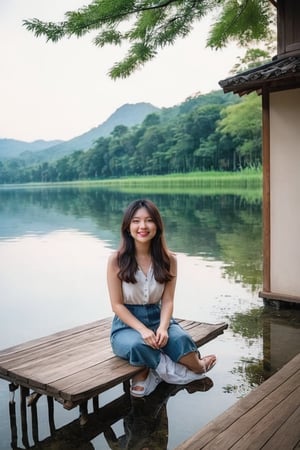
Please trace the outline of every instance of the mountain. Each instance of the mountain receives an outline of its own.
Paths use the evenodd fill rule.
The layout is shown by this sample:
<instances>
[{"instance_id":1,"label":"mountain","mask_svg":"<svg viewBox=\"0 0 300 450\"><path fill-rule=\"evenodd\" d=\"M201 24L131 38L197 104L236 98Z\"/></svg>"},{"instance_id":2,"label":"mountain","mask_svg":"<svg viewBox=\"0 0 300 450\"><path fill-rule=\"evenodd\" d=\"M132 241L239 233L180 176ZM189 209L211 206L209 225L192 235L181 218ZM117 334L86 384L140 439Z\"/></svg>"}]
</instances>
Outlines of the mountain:
<instances>
[{"instance_id":1,"label":"mountain","mask_svg":"<svg viewBox=\"0 0 300 450\"><path fill-rule=\"evenodd\" d=\"M113 131L116 126L121 125L129 127L142 123L146 116L154 112L160 111L160 109L148 103L138 103L136 104L126 104L117 109L105 122L83 134L63 143L57 145L46 150L36 154L39 158L39 160L54 160L70 154L78 150L88 150L99 137L106 137Z\"/></svg>"},{"instance_id":2,"label":"mountain","mask_svg":"<svg viewBox=\"0 0 300 450\"><path fill-rule=\"evenodd\" d=\"M42 140L38 140L31 142L20 141L13 139L0 139L0 159L6 159L18 157L24 152L35 152L42 151L49 148L58 145L64 141L58 140L46 141Z\"/></svg>"},{"instance_id":3,"label":"mountain","mask_svg":"<svg viewBox=\"0 0 300 450\"><path fill-rule=\"evenodd\" d=\"M35 162L51 161L55 160L79 150L86 150L92 147L93 143L99 138L108 136L113 131L116 126L121 125L129 127L142 123L146 116L150 114L161 110L149 103L138 103L136 104L126 104L117 109L105 122L81 135L67 141L55 141L51 143L43 141L35 141L38 142L46 142L44 148L39 148L35 143L27 143L19 141L0 139L0 158L20 157L27 162L31 164ZM6 145L4 141L13 141L14 144ZM1 152L2 144L6 151Z\"/></svg>"}]
</instances>

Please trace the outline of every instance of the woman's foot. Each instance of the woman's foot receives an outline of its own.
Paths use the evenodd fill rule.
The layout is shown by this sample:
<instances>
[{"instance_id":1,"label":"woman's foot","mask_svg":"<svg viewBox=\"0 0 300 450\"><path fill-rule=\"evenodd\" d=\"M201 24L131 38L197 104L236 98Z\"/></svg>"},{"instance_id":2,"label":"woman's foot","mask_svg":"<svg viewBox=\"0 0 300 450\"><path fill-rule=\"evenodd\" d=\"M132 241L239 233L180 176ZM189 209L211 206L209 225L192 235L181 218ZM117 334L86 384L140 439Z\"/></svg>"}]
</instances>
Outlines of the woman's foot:
<instances>
[{"instance_id":1,"label":"woman's foot","mask_svg":"<svg viewBox=\"0 0 300 450\"><path fill-rule=\"evenodd\" d=\"M212 369L215 366L216 362L216 356L214 355L208 355L199 359L201 364L201 370L199 373L205 374L206 373Z\"/></svg>"},{"instance_id":2,"label":"woman's foot","mask_svg":"<svg viewBox=\"0 0 300 450\"><path fill-rule=\"evenodd\" d=\"M137 384L140 382L144 383L144 382L148 376L149 372L149 370L150 369L146 368L144 370L140 372L132 378L131 386L131 390L138 391L142 391L143 389L142 385ZM134 385L134 389L133 387Z\"/></svg>"},{"instance_id":3,"label":"woman's foot","mask_svg":"<svg viewBox=\"0 0 300 450\"><path fill-rule=\"evenodd\" d=\"M216 363L216 356L214 355L209 355L202 357L201 357L199 352L190 352L182 357L178 362L183 365L196 374L201 374L203 375L213 368Z\"/></svg>"},{"instance_id":4,"label":"woman's foot","mask_svg":"<svg viewBox=\"0 0 300 450\"><path fill-rule=\"evenodd\" d=\"M132 396L137 397L143 397L151 394L162 380L156 372L152 370L147 369L147 371L144 371L136 377L133 378L131 385L130 391ZM144 377L146 372L146 378ZM140 376L143 375L143 377Z\"/></svg>"}]
</instances>

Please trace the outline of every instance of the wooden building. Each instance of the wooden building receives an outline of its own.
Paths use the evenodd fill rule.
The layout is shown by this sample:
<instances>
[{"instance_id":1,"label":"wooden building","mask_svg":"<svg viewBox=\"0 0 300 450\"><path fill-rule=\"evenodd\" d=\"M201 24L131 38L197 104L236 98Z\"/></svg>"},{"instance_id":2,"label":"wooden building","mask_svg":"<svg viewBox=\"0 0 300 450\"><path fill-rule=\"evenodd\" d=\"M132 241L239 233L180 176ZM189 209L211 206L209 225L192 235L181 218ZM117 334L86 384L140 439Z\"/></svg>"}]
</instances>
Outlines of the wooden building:
<instances>
[{"instance_id":1,"label":"wooden building","mask_svg":"<svg viewBox=\"0 0 300 450\"><path fill-rule=\"evenodd\" d=\"M268 301L300 303L300 1L290 0L277 0L277 55L269 63L220 81L220 85L225 92L231 92L243 95L255 92L262 97L263 153L263 247L263 288L259 295Z\"/></svg>"}]
</instances>

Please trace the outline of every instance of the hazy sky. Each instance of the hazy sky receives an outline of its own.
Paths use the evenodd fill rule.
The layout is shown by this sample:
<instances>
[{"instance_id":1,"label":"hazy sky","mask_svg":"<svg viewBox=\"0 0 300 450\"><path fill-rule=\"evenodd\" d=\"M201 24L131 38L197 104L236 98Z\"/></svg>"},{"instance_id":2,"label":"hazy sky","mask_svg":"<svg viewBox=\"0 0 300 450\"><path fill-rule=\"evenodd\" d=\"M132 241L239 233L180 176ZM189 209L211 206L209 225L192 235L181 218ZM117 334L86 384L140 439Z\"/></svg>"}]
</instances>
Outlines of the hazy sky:
<instances>
[{"instance_id":1,"label":"hazy sky","mask_svg":"<svg viewBox=\"0 0 300 450\"><path fill-rule=\"evenodd\" d=\"M207 19L197 23L189 37L164 50L154 59L128 79L113 81L107 75L109 68L125 53L125 49L111 47L100 49L93 44L92 37L65 39L55 44L47 43L43 37L36 38L21 25L23 19L36 17L43 20L63 20L65 11L80 7L89 2L80 0L0 0L0 48L1 66L0 99L0 138L10 138L27 141L58 139L67 140L79 135L102 123L118 108L126 103L149 102L158 107L166 107L175 105L197 92L206 93L219 88L218 81L227 77L241 51L235 45L221 51L213 51L206 48L205 41L210 25Z\"/></svg>"}]
</instances>

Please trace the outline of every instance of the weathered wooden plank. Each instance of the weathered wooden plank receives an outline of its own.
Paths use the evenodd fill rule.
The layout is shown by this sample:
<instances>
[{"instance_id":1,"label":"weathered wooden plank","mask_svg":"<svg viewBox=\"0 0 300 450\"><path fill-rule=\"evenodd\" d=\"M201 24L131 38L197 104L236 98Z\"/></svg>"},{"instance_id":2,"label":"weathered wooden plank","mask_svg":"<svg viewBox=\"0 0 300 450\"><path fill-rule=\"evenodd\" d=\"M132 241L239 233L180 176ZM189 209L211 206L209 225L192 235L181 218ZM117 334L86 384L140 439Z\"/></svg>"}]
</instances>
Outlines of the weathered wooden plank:
<instances>
[{"instance_id":1,"label":"weathered wooden plank","mask_svg":"<svg viewBox=\"0 0 300 450\"><path fill-rule=\"evenodd\" d=\"M99 354L95 355L92 359L91 355L82 356L76 360L76 351L72 359L66 359L66 357L60 358L51 358L47 359L41 364L37 360L37 364L39 367L39 371L37 372L36 366L32 365L28 368L29 367L22 367L18 370L22 370L22 376L29 379L33 378L38 382L45 384L51 383L53 381L66 376L71 373L75 373L79 371L83 366L86 370L90 367L96 365L99 361Z\"/></svg>"},{"instance_id":2,"label":"weathered wooden plank","mask_svg":"<svg viewBox=\"0 0 300 450\"><path fill-rule=\"evenodd\" d=\"M274 434L262 448L263 450L286 449L293 449L300 448L299 423L300 425L300 406L291 414L291 415L287 417L285 421L280 428L274 430Z\"/></svg>"},{"instance_id":3,"label":"weathered wooden plank","mask_svg":"<svg viewBox=\"0 0 300 450\"><path fill-rule=\"evenodd\" d=\"M72 366L78 367L79 362L82 364L88 364L89 359L93 363L98 362L100 357L102 360L110 349L103 349L102 353L98 349L88 345L85 345L85 351L80 351L77 347L59 352L50 355L38 356L34 359L27 360L26 358L15 362L13 366L7 368L7 374L22 371L23 377L31 377L32 374L37 372L37 364L39 368L39 376L42 377L47 373L55 370L59 372L66 370L72 370ZM112 356L112 353L108 354Z\"/></svg>"},{"instance_id":4,"label":"weathered wooden plank","mask_svg":"<svg viewBox=\"0 0 300 450\"><path fill-rule=\"evenodd\" d=\"M240 448L240 442L243 448L247 448L248 438L253 438L252 433L256 433L256 438L259 440L262 436L257 434L261 431L261 423L263 427L267 427L270 419L271 423L273 421L280 420L278 415L275 419L273 412L278 405L279 408L283 407L282 402L285 400L286 396L294 395L295 388L300 382L300 374L296 373L291 379L289 383L286 382L282 384L276 389L272 391L271 395L263 395L255 405L243 412L233 424L225 430L220 429L212 441L207 444L206 449L218 448L221 443L226 448ZM259 448L259 446L256 447L254 442L254 448ZM273 434L273 426L271 431Z\"/></svg>"},{"instance_id":5,"label":"weathered wooden plank","mask_svg":"<svg viewBox=\"0 0 300 450\"><path fill-rule=\"evenodd\" d=\"M118 358L115 358L106 363L101 363L96 366L86 369L85 368L79 372L54 381L48 387L49 392L58 392L63 398L70 399L72 395L75 396L81 395L85 390L81 385L86 384L86 390L90 390L92 385L96 386L96 389L109 384L114 385L119 384L119 379L123 380L127 373L129 378L133 373L137 373L140 369L131 365L129 369L127 362ZM65 397L67 391L69 395Z\"/></svg>"},{"instance_id":6,"label":"weathered wooden plank","mask_svg":"<svg viewBox=\"0 0 300 450\"><path fill-rule=\"evenodd\" d=\"M54 341L62 337L64 339L68 337L68 336L72 337L78 333L82 335L83 332L91 330L94 328L98 328L100 324L103 328L109 329L111 324L111 318L107 318L99 320L93 322L78 326L65 330L35 339L4 349L0 351L0 356L11 353L15 354L19 351L27 350L43 343L44 341L48 345L50 341Z\"/></svg>"},{"instance_id":7,"label":"weathered wooden plank","mask_svg":"<svg viewBox=\"0 0 300 450\"><path fill-rule=\"evenodd\" d=\"M91 384L97 383L92 390L94 395L116 385L129 378L140 370L140 368L130 366L127 362L116 357L112 356L111 358L90 367L76 363L77 367L77 371L69 372L64 369L60 374L55 368L51 373L45 374L42 378L39 374L35 374L34 378L26 378L23 374L19 375L13 374L9 377L2 377L9 381L13 381L17 384L23 385L43 394L57 396L67 400L76 400L86 398L86 392L91 390ZM82 389L82 385L86 385L86 389L78 393L76 389ZM63 391L69 389L71 385L74 394Z\"/></svg>"},{"instance_id":8,"label":"weathered wooden plank","mask_svg":"<svg viewBox=\"0 0 300 450\"><path fill-rule=\"evenodd\" d=\"M36 340L34 347L29 342L28 346L19 351L13 352L8 352L6 351L0 352L0 360L1 364L5 363L6 368L12 368L20 359L28 361L37 359L40 354L43 356L59 353L75 347L79 349L83 346L92 344L93 343L99 343L100 346L108 344L107 340L108 328L102 328L102 326L97 326L97 327L83 331L84 332L63 336L53 339L52 335L49 336L49 340L47 342L43 337L41 344Z\"/></svg>"},{"instance_id":9,"label":"weathered wooden plank","mask_svg":"<svg viewBox=\"0 0 300 450\"><path fill-rule=\"evenodd\" d=\"M245 398L241 399L234 405L204 427L197 433L176 448L176 450L185 450L214 449L218 448L227 449L231 448L244 450L251 443L250 449L258 449L265 445L272 436L275 430L274 421L279 427L283 425L289 415L293 416L300 403L299 389L300 385L300 353L278 372L251 392ZM254 438L260 441L252 444ZM298 440L300 431L298 426Z\"/></svg>"},{"instance_id":10,"label":"weathered wooden plank","mask_svg":"<svg viewBox=\"0 0 300 450\"><path fill-rule=\"evenodd\" d=\"M75 402L81 401L85 398L90 398L113 387L130 378L140 370L136 367L130 368L130 372L127 366L120 366L117 373L112 378L111 369L107 368L101 375L101 381L99 384L99 376L94 376L96 377L86 379L81 383L76 384L73 386L69 386L63 390L59 391L62 398L68 400Z\"/></svg>"},{"instance_id":11,"label":"weathered wooden plank","mask_svg":"<svg viewBox=\"0 0 300 450\"><path fill-rule=\"evenodd\" d=\"M73 345L65 347L62 346L58 349L54 349L50 346L40 351L33 352L29 355L26 351L23 355L19 354L17 358L12 358L8 361L2 361L0 356L0 374L4 369L4 371L11 372L23 370L30 369L31 366L35 369L38 362L41 368L45 364L55 364L55 360L56 361L60 362L60 360L66 360L71 356L75 359L74 353L77 352L78 357L84 355L88 350L92 353L100 353L96 348L99 344L97 341L89 343L84 343L81 347ZM106 343L101 346L105 348Z\"/></svg>"},{"instance_id":12,"label":"weathered wooden plank","mask_svg":"<svg viewBox=\"0 0 300 450\"><path fill-rule=\"evenodd\" d=\"M254 448L259 449L263 447L273 435L276 429L280 429L287 417L291 416L297 408L294 400L295 396L300 398L300 388L293 390L287 397L278 399L274 398L278 395L278 391L275 391L270 402L270 410L265 411L265 415L260 415L259 421L255 421L251 418L256 414L257 408L253 409L250 414L245 414L245 419L251 417L247 425L244 429L242 427L238 440L231 448L234 450L246 449L245 450ZM284 449L292 448L289 444L289 435L286 435ZM261 403L260 408L262 413L266 403L270 399L265 398ZM236 425L240 425L238 421Z\"/></svg>"},{"instance_id":13,"label":"weathered wooden plank","mask_svg":"<svg viewBox=\"0 0 300 450\"><path fill-rule=\"evenodd\" d=\"M133 377L131 376L140 369L130 367L127 362L116 358L115 360L103 361L98 365L93 367L85 368L80 372L75 374L73 373L66 377L61 379L56 382L51 382L51 391L54 387L57 392L59 390L61 397L68 400L73 399L74 401L86 395L86 392L82 393L83 385L84 384L87 390L94 389L93 393L99 393L121 382L127 374L127 378ZM207 333L208 327L206 323L203 331L201 326L201 333L195 334L196 339L202 339ZM102 388L94 388L95 381L98 376L101 376ZM212 325L213 333L216 333L217 326ZM114 375L113 380L111 375L113 370ZM198 330L200 328L198 322Z\"/></svg>"},{"instance_id":14,"label":"weathered wooden plank","mask_svg":"<svg viewBox=\"0 0 300 450\"><path fill-rule=\"evenodd\" d=\"M140 368L130 366L127 362L113 355L109 338L112 317L43 337L0 351L0 377L45 394L71 401L84 400L128 379L138 372ZM209 324L186 320L178 319L179 323L190 333L195 342L199 346L220 334L227 328L227 324Z\"/></svg>"},{"instance_id":15,"label":"weathered wooden plank","mask_svg":"<svg viewBox=\"0 0 300 450\"><path fill-rule=\"evenodd\" d=\"M40 339L28 342L27 347L23 344L0 352L0 367L5 364L5 369L13 369L29 366L31 361L34 365L38 359L41 361L52 355L63 355L63 353L75 348L77 352L85 351L87 344L92 351L92 342L102 348L110 345L108 338L108 332L110 329L110 320L105 319L104 326L98 322L93 323L93 327L76 327L75 331L71 334L68 329L65 334L61 332L48 336L48 340L44 337ZM189 331L191 335L198 345L201 345L208 340L210 340L216 335L220 334L227 327L226 323L221 329L219 325L202 324L199 328L199 323L190 321L181 321L179 320L180 324ZM40 360L40 354L43 358Z\"/></svg>"},{"instance_id":16,"label":"weathered wooden plank","mask_svg":"<svg viewBox=\"0 0 300 450\"><path fill-rule=\"evenodd\" d=\"M21 354L19 351L14 358L11 353L9 359L3 358L0 351L0 363L1 365L5 364L5 369L11 370L29 367L31 363L36 366L37 360L41 364L53 355L54 359L48 363L55 363L55 359L61 356L72 357L74 351L77 351L77 361L82 351L84 354L89 346L89 352L92 352L95 344L95 352L100 351L102 356L104 349L110 347L110 345L107 334L107 330L104 332L91 333L86 337L82 334L76 337L76 342L73 340L69 340L69 336L64 340L58 339L59 343L50 338L48 344L43 340L42 346L36 345L33 349L30 344L28 349L24 349ZM201 324L201 329L194 324L194 331L192 330L192 336L197 343L202 341L204 339L210 338L210 334L214 334L217 330L217 334L220 334L220 326L210 326L206 324ZM65 352L70 352L66 355L64 355ZM212 330L209 334L208 330Z\"/></svg>"},{"instance_id":17,"label":"weathered wooden plank","mask_svg":"<svg viewBox=\"0 0 300 450\"><path fill-rule=\"evenodd\" d=\"M198 346L204 345L206 343L210 341L219 335L222 334L225 329L227 329L227 323L215 324L201 323L193 321L189 321L180 319L176 319L183 328L188 331L191 336Z\"/></svg>"},{"instance_id":18,"label":"weathered wooden plank","mask_svg":"<svg viewBox=\"0 0 300 450\"><path fill-rule=\"evenodd\" d=\"M102 341L99 338L99 342L96 340L90 342L86 340L82 343L77 345L66 346L62 346L54 351L50 348L39 352L35 352L33 356L28 357L27 352L23 356L19 356L17 359L4 362L0 361L0 364L5 364L5 367L9 370L15 370L16 368L25 369L35 365L37 360L42 365L48 361L54 365L56 361L65 360L66 363L69 358L76 360L80 357L87 358L89 354L101 356L103 354L107 353L110 349L110 345L107 339Z\"/></svg>"}]
</instances>

